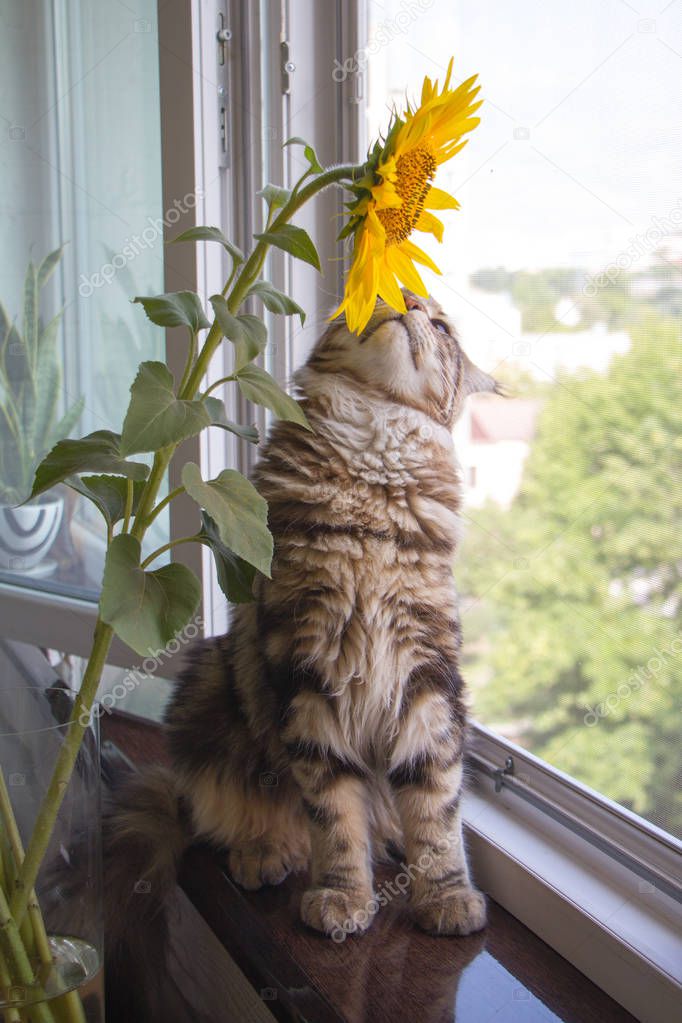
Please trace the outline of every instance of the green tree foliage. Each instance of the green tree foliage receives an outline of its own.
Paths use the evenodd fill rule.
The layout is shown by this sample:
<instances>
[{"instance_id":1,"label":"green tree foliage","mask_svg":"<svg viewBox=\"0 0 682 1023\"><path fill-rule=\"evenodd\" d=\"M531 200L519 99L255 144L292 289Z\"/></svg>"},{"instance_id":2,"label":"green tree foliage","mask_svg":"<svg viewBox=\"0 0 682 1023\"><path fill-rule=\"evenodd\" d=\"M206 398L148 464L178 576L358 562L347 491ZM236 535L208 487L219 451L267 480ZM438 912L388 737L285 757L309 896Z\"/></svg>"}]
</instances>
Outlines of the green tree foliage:
<instances>
[{"instance_id":1,"label":"green tree foliage","mask_svg":"<svg viewBox=\"0 0 682 1023\"><path fill-rule=\"evenodd\" d=\"M682 291L680 287L680 270L668 261L655 256L651 265L645 269L632 271L622 270L615 266L593 276L583 269L569 268L545 268L535 271L509 271L503 268L482 268L471 274L470 281L478 289L492 293L508 293L521 314L521 329L527 333L570 333L587 329L598 322L605 323L610 331L629 329L633 320L633 314L643 303L636 297L645 294L648 307L664 316L675 318L682 316ZM556 319L557 306L561 299L568 300L571 313L570 322Z\"/></svg>"},{"instance_id":2,"label":"green tree foliage","mask_svg":"<svg viewBox=\"0 0 682 1023\"><path fill-rule=\"evenodd\" d=\"M680 710L682 706L682 333L677 322L648 311L630 331L633 346L602 375L592 371L561 377L546 399L520 491L509 511L492 506L472 511L456 573L462 596L465 642L475 694L475 714L563 770L668 829L682 835L682 756L680 748Z\"/></svg>"}]
</instances>

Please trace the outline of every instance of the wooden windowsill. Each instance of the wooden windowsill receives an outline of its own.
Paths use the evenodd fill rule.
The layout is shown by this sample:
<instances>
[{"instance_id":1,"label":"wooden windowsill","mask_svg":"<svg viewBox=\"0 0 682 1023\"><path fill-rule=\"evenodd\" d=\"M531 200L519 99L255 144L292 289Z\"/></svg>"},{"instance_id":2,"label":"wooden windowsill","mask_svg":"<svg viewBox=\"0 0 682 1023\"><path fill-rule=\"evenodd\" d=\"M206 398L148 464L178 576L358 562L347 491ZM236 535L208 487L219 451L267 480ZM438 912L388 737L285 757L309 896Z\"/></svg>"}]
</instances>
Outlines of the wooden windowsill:
<instances>
[{"instance_id":1,"label":"wooden windowsill","mask_svg":"<svg viewBox=\"0 0 682 1023\"><path fill-rule=\"evenodd\" d=\"M194 847L184 857L180 878L183 890L275 1018L283 1022L304 1019L310 1023L371 1023L399 1020L408 1023L442 1023L456 1019L458 1023L570 1021L574 1023L632 1023L633 1018L553 950L494 902L490 903L490 924L483 933L465 938L433 938L415 929L410 922L404 897L398 896L380 911L367 935L336 944L301 925L297 914L305 877L289 878L283 885L253 893L243 891L230 880L220 856L206 847ZM113 714L103 722L103 737L110 739L136 763L166 758L159 726ZM382 867L376 882L389 881L393 872Z\"/></svg>"}]
</instances>

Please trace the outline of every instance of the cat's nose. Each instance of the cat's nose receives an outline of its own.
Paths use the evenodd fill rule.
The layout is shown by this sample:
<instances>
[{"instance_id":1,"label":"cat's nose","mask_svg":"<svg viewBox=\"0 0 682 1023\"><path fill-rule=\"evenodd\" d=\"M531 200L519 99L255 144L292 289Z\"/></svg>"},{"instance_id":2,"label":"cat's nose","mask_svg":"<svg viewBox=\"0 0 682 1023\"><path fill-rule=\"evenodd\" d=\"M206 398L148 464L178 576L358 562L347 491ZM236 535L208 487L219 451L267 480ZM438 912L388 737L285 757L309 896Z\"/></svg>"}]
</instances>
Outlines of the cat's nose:
<instances>
[{"instance_id":1,"label":"cat's nose","mask_svg":"<svg viewBox=\"0 0 682 1023\"><path fill-rule=\"evenodd\" d=\"M407 311L416 310L426 313L426 305L417 297L411 293L403 295Z\"/></svg>"}]
</instances>

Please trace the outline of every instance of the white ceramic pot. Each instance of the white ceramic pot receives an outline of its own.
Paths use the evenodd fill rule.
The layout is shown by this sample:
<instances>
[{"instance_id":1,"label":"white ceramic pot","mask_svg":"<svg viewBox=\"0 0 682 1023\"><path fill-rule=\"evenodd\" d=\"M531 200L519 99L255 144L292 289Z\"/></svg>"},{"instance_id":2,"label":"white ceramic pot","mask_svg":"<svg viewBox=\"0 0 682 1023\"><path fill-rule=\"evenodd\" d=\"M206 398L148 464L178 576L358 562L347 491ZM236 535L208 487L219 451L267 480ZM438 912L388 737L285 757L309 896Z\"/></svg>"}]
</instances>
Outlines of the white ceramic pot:
<instances>
[{"instance_id":1,"label":"white ceramic pot","mask_svg":"<svg viewBox=\"0 0 682 1023\"><path fill-rule=\"evenodd\" d=\"M0 569L19 573L32 571L46 557L54 542L62 520L64 509L64 501L62 497L56 497L41 503L32 503L18 507L11 507L0 503Z\"/></svg>"}]
</instances>

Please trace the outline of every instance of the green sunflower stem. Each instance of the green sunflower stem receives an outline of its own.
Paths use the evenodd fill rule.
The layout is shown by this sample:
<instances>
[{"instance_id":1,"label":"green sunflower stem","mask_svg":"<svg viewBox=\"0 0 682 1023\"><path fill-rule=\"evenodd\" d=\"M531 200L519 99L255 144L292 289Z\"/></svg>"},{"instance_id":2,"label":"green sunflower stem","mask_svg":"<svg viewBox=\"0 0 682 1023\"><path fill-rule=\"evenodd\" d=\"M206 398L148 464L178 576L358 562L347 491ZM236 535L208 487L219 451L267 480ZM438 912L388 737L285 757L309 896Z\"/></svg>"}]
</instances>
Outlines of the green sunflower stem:
<instances>
[{"instance_id":1,"label":"green sunflower stem","mask_svg":"<svg viewBox=\"0 0 682 1023\"><path fill-rule=\"evenodd\" d=\"M177 445L171 445L162 449L155 454L152 469L143 490L130 534L141 541L146 531L149 517L153 512L159 489L164 479L166 471L176 449Z\"/></svg>"},{"instance_id":2,"label":"green sunflower stem","mask_svg":"<svg viewBox=\"0 0 682 1023\"><path fill-rule=\"evenodd\" d=\"M294 193L268 228L272 231L288 223L298 210L317 194L331 185L358 180L365 172L365 165L340 165L328 169L311 180L299 193ZM233 315L237 313L250 287L258 278L270 245L269 242L259 241L243 266L227 298L228 309ZM220 343L223 335L215 319L184 388L178 396L183 399L191 399L195 397L212 358Z\"/></svg>"},{"instance_id":3,"label":"green sunflower stem","mask_svg":"<svg viewBox=\"0 0 682 1023\"><path fill-rule=\"evenodd\" d=\"M3 989L8 990L12 985L12 978L9 969L2 953L0 953L0 984ZM18 1009L14 1008L9 1008L4 1010L4 1019L5 1023L21 1023L21 1015Z\"/></svg>"},{"instance_id":4,"label":"green sunflower stem","mask_svg":"<svg viewBox=\"0 0 682 1023\"><path fill-rule=\"evenodd\" d=\"M140 567L144 569L152 562L169 550L179 545L192 542L196 542L196 535L173 539L161 546L148 555L142 562Z\"/></svg>"},{"instance_id":5,"label":"green sunflower stem","mask_svg":"<svg viewBox=\"0 0 682 1023\"><path fill-rule=\"evenodd\" d=\"M3 891L8 892L14 883L17 870L24 858L24 850L19 831L13 811L8 790L2 770L0 768L0 816L6 840L4 867L2 881ZM46 966L52 963L51 949L35 891L31 891L28 906L28 912L22 923L19 933L28 957L33 957ZM3 957L0 972L0 981L5 989L12 987L12 975ZM80 1023L83 1017L81 1007L81 1015L72 1013L64 1018L64 1023ZM4 1012L7 1020L21 1020L21 1014L15 1008ZM48 1010L53 1014L51 1005Z\"/></svg>"},{"instance_id":6,"label":"green sunflower stem","mask_svg":"<svg viewBox=\"0 0 682 1023\"><path fill-rule=\"evenodd\" d=\"M134 488L132 479L127 478L126 483L126 496L123 521L122 532L127 532L129 528L133 504L134 498Z\"/></svg>"},{"instance_id":7,"label":"green sunflower stem","mask_svg":"<svg viewBox=\"0 0 682 1023\"><path fill-rule=\"evenodd\" d=\"M14 890L10 905L11 917L16 927L20 926L26 913L42 861L46 853L58 813L64 798L84 735L89 723L90 714L113 635L113 629L98 618L95 627L91 652L80 689L74 701L65 738L61 746L47 792L44 798L22 863L13 886Z\"/></svg>"},{"instance_id":8,"label":"green sunflower stem","mask_svg":"<svg viewBox=\"0 0 682 1023\"><path fill-rule=\"evenodd\" d=\"M0 768L0 817L7 836L16 871L23 862L25 855L23 845L12 807L8 790L2 770ZM48 938L35 890L31 890L29 898L27 919L22 926L29 922L32 933L32 940L36 953L45 965L53 961Z\"/></svg>"},{"instance_id":9,"label":"green sunflower stem","mask_svg":"<svg viewBox=\"0 0 682 1023\"><path fill-rule=\"evenodd\" d=\"M82 1000L77 989L74 989L58 997L50 1006L56 1019L56 1023L87 1023Z\"/></svg>"},{"instance_id":10,"label":"green sunflower stem","mask_svg":"<svg viewBox=\"0 0 682 1023\"><path fill-rule=\"evenodd\" d=\"M9 986L35 988L36 982L34 973L31 963L24 947L16 920L10 910L4 891L0 885L0 950L7 974L11 982ZM43 1001L39 1001L31 1006L31 1013L36 1023L55 1023L53 1015L48 1004Z\"/></svg>"},{"instance_id":11,"label":"green sunflower stem","mask_svg":"<svg viewBox=\"0 0 682 1023\"><path fill-rule=\"evenodd\" d=\"M185 487L181 485L170 491L164 498L155 505L148 515L146 521L146 527L148 527L167 505L173 500L185 492Z\"/></svg>"}]
</instances>

